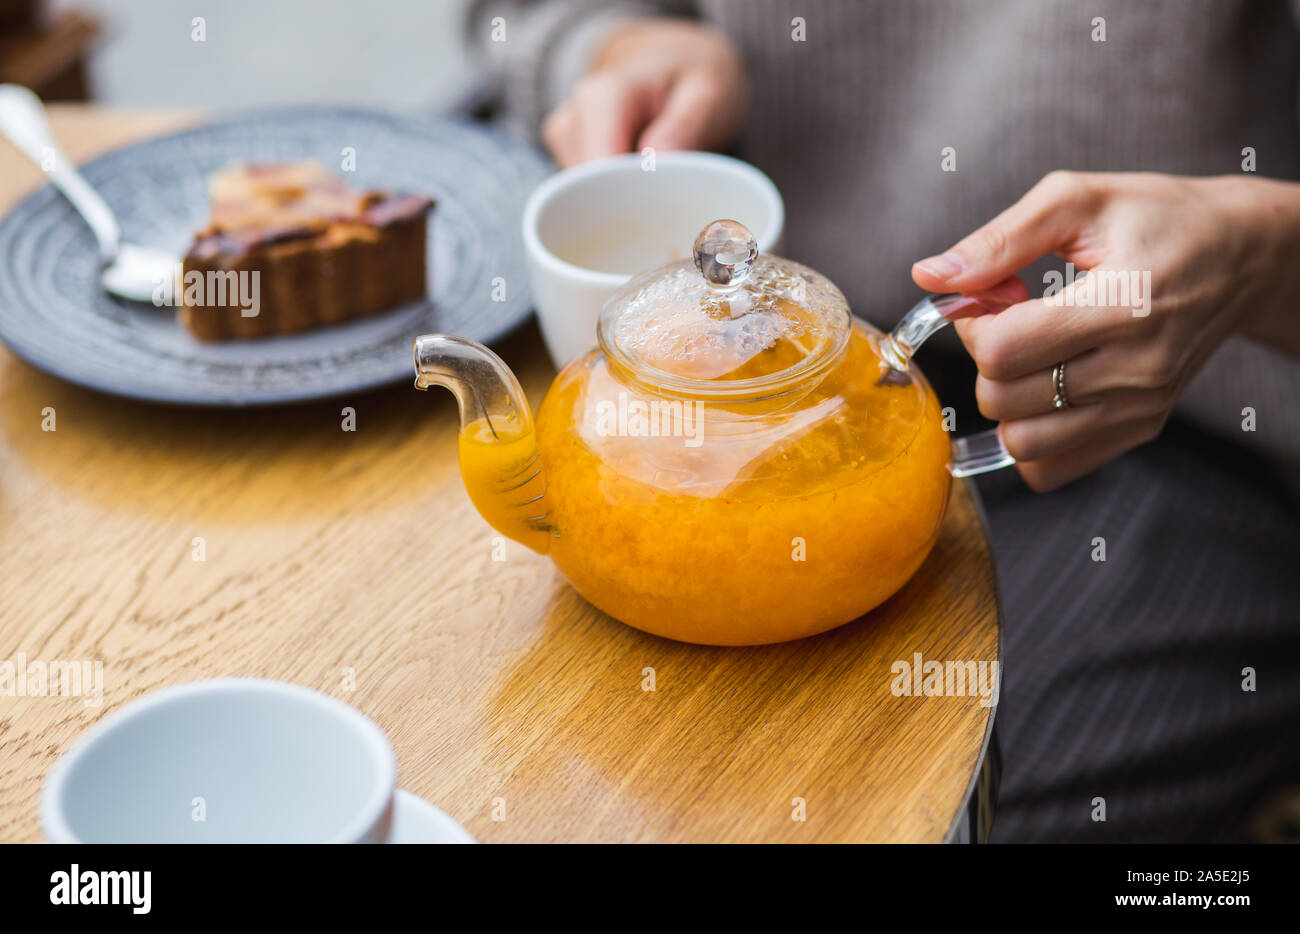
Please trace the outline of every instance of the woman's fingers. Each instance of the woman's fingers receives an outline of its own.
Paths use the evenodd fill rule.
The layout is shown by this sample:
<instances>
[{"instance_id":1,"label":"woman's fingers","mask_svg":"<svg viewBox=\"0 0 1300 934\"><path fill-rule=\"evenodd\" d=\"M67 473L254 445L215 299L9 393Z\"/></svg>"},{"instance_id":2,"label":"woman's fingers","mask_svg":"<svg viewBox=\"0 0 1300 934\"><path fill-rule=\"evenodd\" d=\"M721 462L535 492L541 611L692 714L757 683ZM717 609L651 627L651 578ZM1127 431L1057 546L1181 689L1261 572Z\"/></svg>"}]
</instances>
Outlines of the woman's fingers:
<instances>
[{"instance_id":1,"label":"woman's fingers","mask_svg":"<svg viewBox=\"0 0 1300 934\"><path fill-rule=\"evenodd\" d=\"M630 80L615 71L591 76L580 83L574 94L579 114L579 161L583 161L631 152L638 134L651 116L649 90L643 83Z\"/></svg>"},{"instance_id":2,"label":"woman's fingers","mask_svg":"<svg viewBox=\"0 0 1300 934\"><path fill-rule=\"evenodd\" d=\"M709 72L689 70L664 88L661 81L610 71L591 75L579 84L569 99L544 120L541 138L561 167L650 147L666 151L678 149L708 149L720 144L729 131L724 128L729 119L719 119L719 112L727 107L727 91Z\"/></svg>"},{"instance_id":3,"label":"woman's fingers","mask_svg":"<svg viewBox=\"0 0 1300 934\"><path fill-rule=\"evenodd\" d=\"M1055 386L1051 367L1008 380L991 379L981 373L975 385L981 414L1001 422L1000 434L1006 448L1017 461L1020 472L1032 489L1042 492L1067 483L1128 450L1154 438L1162 428L1176 394L1177 385L1152 368L1146 343L1139 341L1106 343L1065 360L1064 380L1068 407L1054 408Z\"/></svg>"},{"instance_id":4,"label":"woman's fingers","mask_svg":"<svg viewBox=\"0 0 1300 934\"><path fill-rule=\"evenodd\" d=\"M1000 382L977 376L975 390L979 411L986 418L996 421L1008 421L1027 418L1056 411L1053 403L1055 392L1051 370L1044 370L1037 373L1008 382ZM1072 401L1074 394L1073 389L1067 389Z\"/></svg>"},{"instance_id":5,"label":"woman's fingers","mask_svg":"<svg viewBox=\"0 0 1300 934\"><path fill-rule=\"evenodd\" d=\"M963 344L974 360L981 374L990 379L1006 381L1030 375L1080 355L1106 341L1114 332L1111 309L1052 307L1043 299L1032 299L1012 306L994 315L985 315L954 322Z\"/></svg>"},{"instance_id":6,"label":"woman's fingers","mask_svg":"<svg viewBox=\"0 0 1300 934\"><path fill-rule=\"evenodd\" d=\"M1003 422L999 430L1004 446L1018 462L1030 462L1052 457L1092 441L1099 429L1105 427L1106 422L1101 405L1088 405L1056 410L1049 413Z\"/></svg>"},{"instance_id":7,"label":"woman's fingers","mask_svg":"<svg viewBox=\"0 0 1300 934\"><path fill-rule=\"evenodd\" d=\"M1026 300L1028 296L1027 285L1018 277L1009 277L991 288L963 296L964 300L945 307L944 316L953 323L967 319L1002 312L1011 306Z\"/></svg>"},{"instance_id":8,"label":"woman's fingers","mask_svg":"<svg viewBox=\"0 0 1300 934\"><path fill-rule=\"evenodd\" d=\"M1031 462L1053 458L1081 446L1097 443L1098 438L1118 427L1158 419L1162 421L1167 410L1154 402L1148 393L1137 391L1118 391L1097 402L1076 405L1042 414L1002 422L1000 430L1003 443L1017 461Z\"/></svg>"},{"instance_id":9,"label":"woman's fingers","mask_svg":"<svg viewBox=\"0 0 1300 934\"><path fill-rule=\"evenodd\" d=\"M921 260L913 266L913 281L926 290L970 292L988 288L1019 271L1044 255L1064 249L1073 242L1095 213L1101 201L1100 191L1087 176L1069 172L1053 172L1046 176L1016 203L944 253Z\"/></svg>"},{"instance_id":10,"label":"woman's fingers","mask_svg":"<svg viewBox=\"0 0 1300 934\"><path fill-rule=\"evenodd\" d=\"M1055 393L1052 371L1057 363L1064 362L1065 395L1071 405L1081 406L1108 399L1113 395L1142 399L1153 411L1171 407L1184 382L1179 376L1186 370L1178 356L1169 354L1161 344L1136 337L1130 340L1109 340L1074 356L1062 355L1062 359L1026 375L1003 379L987 377L982 366L976 381L976 396L982 414L991 419L1005 421L1052 412ZM1043 360L1051 359L1053 355L1044 355Z\"/></svg>"},{"instance_id":11,"label":"woman's fingers","mask_svg":"<svg viewBox=\"0 0 1300 934\"><path fill-rule=\"evenodd\" d=\"M548 152L561 168L567 167L572 164L572 146L573 130L572 125L574 118L572 107L566 102L550 112L543 121L540 128L540 137Z\"/></svg>"},{"instance_id":12,"label":"woman's fingers","mask_svg":"<svg viewBox=\"0 0 1300 934\"><path fill-rule=\"evenodd\" d=\"M695 23L659 18L634 22L613 31L595 55L593 70L575 88L567 100L543 121L542 139L562 167L590 159L630 152L642 145L665 149L696 148L721 148L730 142L739 128L746 97L745 75L738 51L722 33Z\"/></svg>"},{"instance_id":13,"label":"woman's fingers","mask_svg":"<svg viewBox=\"0 0 1300 934\"><path fill-rule=\"evenodd\" d=\"M1007 381L1034 374L1063 360L1070 360L1097 346L1138 340L1144 336L1145 317L1135 317L1131 306L1099 304L1097 294L1085 291L1076 283L1062 291L1046 297L1020 302L995 315L987 315L956 323L959 336L984 376L992 380ZM1088 277L1104 277L1113 274L1104 266L1099 266L1088 272Z\"/></svg>"},{"instance_id":14,"label":"woman's fingers","mask_svg":"<svg viewBox=\"0 0 1300 934\"><path fill-rule=\"evenodd\" d=\"M975 390L980 412L987 418L998 421L1009 421L1054 412L1055 387L1052 366L1028 375L1008 380L993 380L981 374L977 377ZM1120 375L1127 364L1127 357L1121 350L1108 346L1087 351L1065 361L1064 381L1067 399L1071 405L1081 406L1099 402L1108 392L1131 388L1126 377Z\"/></svg>"},{"instance_id":15,"label":"woman's fingers","mask_svg":"<svg viewBox=\"0 0 1300 934\"><path fill-rule=\"evenodd\" d=\"M1033 461L1017 463L1017 469L1028 486L1036 492L1047 492L1079 478L1131 449L1154 439L1162 429L1166 417L1162 414L1117 425L1093 436L1088 443Z\"/></svg>"},{"instance_id":16,"label":"woman's fingers","mask_svg":"<svg viewBox=\"0 0 1300 934\"><path fill-rule=\"evenodd\" d=\"M727 100L729 91L720 80L708 71L694 70L685 73L672 84L662 108L641 134L637 144L638 149L651 148L662 151L699 149L706 150L722 145L731 134L730 126L736 116L725 112L732 104Z\"/></svg>"},{"instance_id":17,"label":"woman's fingers","mask_svg":"<svg viewBox=\"0 0 1300 934\"><path fill-rule=\"evenodd\" d=\"M542 140L562 168L592 159L631 152L640 132L652 116L654 89L646 83L613 71L587 76L576 88L568 100L549 115L542 124Z\"/></svg>"}]
</instances>

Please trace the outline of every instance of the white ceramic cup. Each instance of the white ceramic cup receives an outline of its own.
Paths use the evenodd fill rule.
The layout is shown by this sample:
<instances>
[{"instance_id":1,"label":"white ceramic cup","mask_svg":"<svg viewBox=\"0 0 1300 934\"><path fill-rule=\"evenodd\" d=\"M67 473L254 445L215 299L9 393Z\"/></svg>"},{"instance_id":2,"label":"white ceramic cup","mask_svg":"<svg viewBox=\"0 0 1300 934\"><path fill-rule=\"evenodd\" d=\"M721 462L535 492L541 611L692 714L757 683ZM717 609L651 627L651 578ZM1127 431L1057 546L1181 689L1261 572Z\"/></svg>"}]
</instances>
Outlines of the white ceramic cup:
<instances>
[{"instance_id":1,"label":"white ceramic cup","mask_svg":"<svg viewBox=\"0 0 1300 934\"><path fill-rule=\"evenodd\" d=\"M589 162L557 173L536 188L526 204L522 224L534 298L544 342L557 368L595 346L597 318L606 299L632 275L676 259L689 258L697 233L715 219L733 219L750 228L761 252L779 252L784 222L784 205L774 183L758 169L734 158L704 152L666 152L650 157L633 154Z\"/></svg>"},{"instance_id":2,"label":"white ceramic cup","mask_svg":"<svg viewBox=\"0 0 1300 934\"><path fill-rule=\"evenodd\" d=\"M388 841L393 814L397 769L393 748L382 728L346 703L301 686L271 680L232 678L193 682L157 691L125 706L88 731L56 765L47 778L41 798L41 823L47 841L55 843L371 843Z\"/></svg>"}]
</instances>

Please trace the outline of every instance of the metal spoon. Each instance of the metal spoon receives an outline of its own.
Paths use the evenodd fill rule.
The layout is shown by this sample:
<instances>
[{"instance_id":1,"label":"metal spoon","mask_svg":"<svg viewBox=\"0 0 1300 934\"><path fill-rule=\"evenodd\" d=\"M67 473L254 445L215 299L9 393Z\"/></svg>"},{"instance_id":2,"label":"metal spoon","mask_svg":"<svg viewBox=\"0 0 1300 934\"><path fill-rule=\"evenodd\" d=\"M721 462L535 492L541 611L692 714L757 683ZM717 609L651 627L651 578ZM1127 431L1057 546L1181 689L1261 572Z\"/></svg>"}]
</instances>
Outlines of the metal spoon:
<instances>
[{"instance_id":1,"label":"metal spoon","mask_svg":"<svg viewBox=\"0 0 1300 934\"><path fill-rule=\"evenodd\" d=\"M53 184L69 201L90 227L98 243L102 264L101 283L106 291L130 300L172 304L176 258L167 252L122 241L119 226L109 207L80 174L58 147L46 121L43 106L35 94L20 85L4 84L0 86L0 133L43 170Z\"/></svg>"}]
</instances>

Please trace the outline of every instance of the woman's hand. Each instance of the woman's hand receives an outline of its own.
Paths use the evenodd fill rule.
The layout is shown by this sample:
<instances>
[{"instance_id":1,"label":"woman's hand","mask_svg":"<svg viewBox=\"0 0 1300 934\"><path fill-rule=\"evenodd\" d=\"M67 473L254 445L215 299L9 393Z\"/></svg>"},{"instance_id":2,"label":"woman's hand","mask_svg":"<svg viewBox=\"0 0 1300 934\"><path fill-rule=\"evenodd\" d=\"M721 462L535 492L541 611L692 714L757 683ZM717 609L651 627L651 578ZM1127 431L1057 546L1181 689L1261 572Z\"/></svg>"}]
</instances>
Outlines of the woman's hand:
<instances>
[{"instance_id":1,"label":"woman's hand","mask_svg":"<svg viewBox=\"0 0 1300 934\"><path fill-rule=\"evenodd\" d=\"M1300 283L1300 185L1241 177L1185 178L1152 174L1087 174L1054 171L1012 207L941 255L922 260L913 267L913 279L927 291L972 293L988 289L1048 253L1056 253L1089 274L1055 294L1020 302L1002 311L954 322L979 369L976 392L981 413L1001 422L1002 438L1029 486L1039 492L1055 488L1156 437L1183 389L1223 340L1235 331L1266 337L1294 353L1297 333L1294 298ZM1054 408L1053 366L1063 361L1067 408Z\"/></svg>"},{"instance_id":2,"label":"woman's hand","mask_svg":"<svg viewBox=\"0 0 1300 934\"><path fill-rule=\"evenodd\" d=\"M543 141L561 167L596 158L646 149L719 149L731 143L739 128L746 101L746 84L740 58L731 42L718 31L691 22L662 19L635 22L617 30L603 45L588 75L575 87L569 98L548 116L540 129Z\"/></svg>"}]
</instances>

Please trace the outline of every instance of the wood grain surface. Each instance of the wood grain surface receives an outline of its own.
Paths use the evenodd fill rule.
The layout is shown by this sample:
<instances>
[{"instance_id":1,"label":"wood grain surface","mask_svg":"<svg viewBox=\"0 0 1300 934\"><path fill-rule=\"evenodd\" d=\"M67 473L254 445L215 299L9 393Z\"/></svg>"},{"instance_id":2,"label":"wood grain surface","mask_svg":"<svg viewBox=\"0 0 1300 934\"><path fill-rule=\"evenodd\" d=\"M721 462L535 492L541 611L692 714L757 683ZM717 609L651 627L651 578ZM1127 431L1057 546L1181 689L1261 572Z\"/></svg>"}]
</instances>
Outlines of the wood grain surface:
<instances>
[{"instance_id":1,"label":"wood grain surface","mask_svg":"<svg viewBox=\"0 0 1300 934\"><path fill-rule=\"evenodd\" d=\"M960 812L984 748L991 712L977 697L894 697L895 660L996 660L999 634L995 578L982 524L967 484L957 482L941 540L920 573L882 609L833 632L797 643L753 649L701 648L649 637L603 616L568 588L546 560L513 543L494 561L494 534L468 504L456 466L452 397L403 387L325 403L263 411L198 411L121 401L47 378L0 348L0 659L99 660L104 664L104 703L94 708L78 697L0 697L0 841L36 841L39 785L59 754L97 719L143 692L197 678L238 675L274 677L313 687L354 704L388 730L397 752L402 786L444 808L481 841L940 841ZM195 119L192 115L119 113L67 106L53 108L54 131L77 160ZM536 406L554 374L531 325L500 347ZM40 174L0 141L0 212L40 183ZM356 431L342 431L344 405L356 410ZM54 408L56 431L42 430L45 408ZM642 689L652 668L656 690Z\"/></svg>"}]
</instances>

